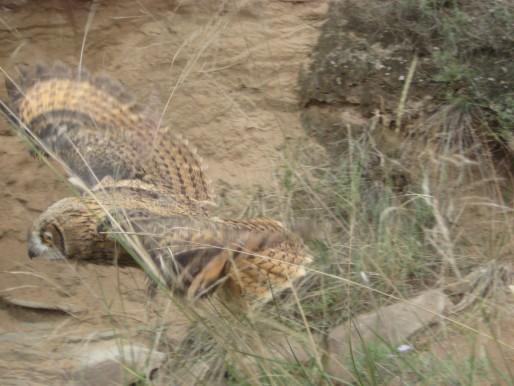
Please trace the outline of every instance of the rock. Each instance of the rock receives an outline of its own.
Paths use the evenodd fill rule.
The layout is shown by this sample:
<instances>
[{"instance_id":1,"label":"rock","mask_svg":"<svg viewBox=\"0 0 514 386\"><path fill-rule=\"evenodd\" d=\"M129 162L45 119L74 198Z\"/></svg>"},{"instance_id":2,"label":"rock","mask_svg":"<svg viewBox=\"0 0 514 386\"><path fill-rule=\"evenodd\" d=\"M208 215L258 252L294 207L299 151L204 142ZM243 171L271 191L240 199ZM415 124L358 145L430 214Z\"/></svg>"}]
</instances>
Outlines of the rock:
<instances>
[{"instance_id":1,"label":"rock","mask_svg":"<svg viewBox=\"0 0 514 386\"><path fill-rule=\"evenodd\" d=\"M156 369L163 363L166 358L164 353L157 351L153 351L146 347L138 345L121 345L115 341L111 341L106 343L95 344L94 347L88 346L79 356L77 368L72 377L73 381L72 385L106 385L110 384L114 385L129 384L140 380L138 375L144 378L146 374L150 374L152 370Z\"/></svg>"},{"instance_id":2,"label":"rock","mask_svg":"<svg viewBox=\"0 0 514 386\"><path fill-rule=\"evenodd\" d=\"M324 361L327 372L333 377L350 382L355 380L345 363L352 348L352 353L356 356L363 352L362 347L371 343L385 343L395 346L402 343L406 343L407 338L440 318L446 308L450 306L451 302L445 294L437 290L426 292L416 297L403 302L384 307L375 312L361 315L335 328L329 333L326 357Z\"/></svg>"},{"instance_id":3,"label":"rock","mask_svg":"<svg viewBox=\"0 0 514 386\"><path fill-rule=\"evenodd\" d=\"M82 310L72 305L59 305L37 301L32 301L13 297L3 296L2 299L7 302L15 306L31 309L44 311L48 311L61 312L64 314L70 314L77 313Z\"/></svg>"}]
</instances>

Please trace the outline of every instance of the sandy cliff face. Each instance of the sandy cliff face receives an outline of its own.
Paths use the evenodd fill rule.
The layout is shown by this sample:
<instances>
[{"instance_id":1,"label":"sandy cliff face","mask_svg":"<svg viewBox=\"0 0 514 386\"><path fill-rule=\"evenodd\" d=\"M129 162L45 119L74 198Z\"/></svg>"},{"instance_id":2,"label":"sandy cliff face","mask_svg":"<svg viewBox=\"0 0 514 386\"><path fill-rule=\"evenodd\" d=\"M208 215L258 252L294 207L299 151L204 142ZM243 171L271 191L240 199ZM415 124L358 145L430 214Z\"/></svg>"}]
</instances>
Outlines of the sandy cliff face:
<instances>
[{"instance_id":1,"label":"sandy cliff face","mask_svg":"<svg viewBox=\"0 0 514 386\"><path fill-rule=\"evenodd\" d=\"M307 62L325 15L327 2L315 1L298 2L278 1L253 2L235 1L220 5L218 1L152 2L106 2L96 6L87 1L0 2L1 28L0 66L10 75L15 75L14 66L19 63L32 64L37 60L51 61L58 59L73 67L79 63L83 44L83 64L93 72L105 71L118 80L148 108L149 119L158 120L189 140L203 158L220 200L227 202L226 212L239 213L251 200L249 193L260 189L276 194L276 171L281 165L280 150L288 139L309 141L304 135L299 121L297 77L301 66ZM113 324L107 316L110 312L122 325L125 332L147 323L143 274L135 271L30 261L27 255L26 235L32 221L51 204L69 194L63 183L43 162L29 156L27 144L20 140L2 119L0 123L0 275L0 292L1 372L7 381L30 379L35 383L47 384L51 380L63 382L77 364L63 359L72 357L79 343L88 336L94 341L113 330ZM179 327L172 334L182 334Z\"/></svg>"}]
</instances>

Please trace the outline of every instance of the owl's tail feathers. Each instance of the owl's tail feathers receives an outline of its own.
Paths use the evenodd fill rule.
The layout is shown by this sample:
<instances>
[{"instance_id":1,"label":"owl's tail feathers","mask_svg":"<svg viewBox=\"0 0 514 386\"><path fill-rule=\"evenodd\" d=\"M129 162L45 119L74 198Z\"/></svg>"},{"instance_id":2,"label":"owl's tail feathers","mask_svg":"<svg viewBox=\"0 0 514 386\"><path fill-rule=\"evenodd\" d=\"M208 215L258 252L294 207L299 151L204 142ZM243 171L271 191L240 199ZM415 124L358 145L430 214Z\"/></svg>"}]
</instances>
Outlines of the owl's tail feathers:
<instances>
[{"instance_id":1,"label":"owl's tail feathers","mask_svg":"<svg viewBox=\"0 0 514 386\"><path fill-rule=\"evenodd\" d=\"M292 281L305 274L304 265L309 263L310 259L300 241L293 235L287 232L246 232L244 236L236 241L219 243L219 239L212 239L202 242L202 247L174 253L169 258L167 269L163 276L167 278L167 285L175 292L185 294L188 299L195 299L212 294L215 290L221 287L234 298L259 298L263 300L269 300L272 296L274 290L280 290L289 287Z\"/></svg>"},{"instance_id":2,"label":"owl's tail feathers","mask_svg":"<svg viewBox=\"0 0 514 386\"><path fill-rule=\"evenodd\" d=\"M238 256L235 260L230 273L231 280L235 281L242 289L244 294L248 298L257 298L266 301L272 298L274 295L291 286L295 280L305 275L305 266L309 264L312 260L305 247L295 240L290 239L275 244L269 245L261 249L253 251L250 253Z\"/></svg>"},{"instance_id":3,"label":"owl's tail feathers","mask_svg":"<svg viewBox=\"0 0 514 386\"><path fill-rule=\"evenodd\" d=\"M283 235L260 232L251 235L248 239L243 242L232 243L227 246L212 246L206 249L201 250L199 254L191 259L184 259L187 255L191 255L191 251L175 257L182 261L186 260L185 268L178 277L178 282L182 284L187 290L187 297L191 299L201 297L212 293L215 289L228 280L231 279L229 275L233 271L234 263L237 259L243 258L247 256L251 256L252 252L262 249L264 245L273 244Z\"/></svg>"}]
</instances>

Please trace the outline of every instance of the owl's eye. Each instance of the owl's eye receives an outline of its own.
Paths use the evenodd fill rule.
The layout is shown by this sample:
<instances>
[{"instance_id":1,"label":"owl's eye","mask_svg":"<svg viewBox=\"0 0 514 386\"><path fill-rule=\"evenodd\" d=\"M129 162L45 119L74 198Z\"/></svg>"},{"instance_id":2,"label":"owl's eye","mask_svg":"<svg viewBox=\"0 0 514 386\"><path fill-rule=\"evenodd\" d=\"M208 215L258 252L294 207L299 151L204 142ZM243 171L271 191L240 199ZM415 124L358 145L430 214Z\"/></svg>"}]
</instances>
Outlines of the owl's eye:
<instances>
[{"instance_id":1,"label":"owl's eye","mask_svg":"<svg viewBox=\"0 0 514 386\"><path fill-rule=\"evenodd\" d=\"M52 234L49 232L44 232L42 235L42 241L46 244L48 245L52 243L53 239L52 238Z\"/></svg>"}]
</instances>

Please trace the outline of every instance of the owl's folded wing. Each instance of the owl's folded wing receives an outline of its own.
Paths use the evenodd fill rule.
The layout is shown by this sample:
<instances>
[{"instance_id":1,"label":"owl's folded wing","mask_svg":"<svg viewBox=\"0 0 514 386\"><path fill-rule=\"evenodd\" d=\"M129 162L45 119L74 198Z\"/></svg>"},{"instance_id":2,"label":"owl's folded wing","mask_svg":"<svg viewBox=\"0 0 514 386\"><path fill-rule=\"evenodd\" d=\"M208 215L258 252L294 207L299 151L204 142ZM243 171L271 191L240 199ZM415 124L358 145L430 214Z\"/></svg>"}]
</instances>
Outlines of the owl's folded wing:
<instances>
[{"instance_id":1,"label":"owl's folded wing","mask_svg":"<svg viewBox=\"0 0 514 386\"><path fill-rule=\"evenodd\" d=\"M282 227L280 223L268 218L259 218L242 221L213 218L196 218L191 216L177 215L164 217L148 216L139 212L124 212L125 221L120 221L127 234L136 235L143 249L158 269L160 279L175 292L185 294L189 298L196 298L210 294L220 287L227 289L235 297L270 299L274 292L290 286L293 280L305 274L304 266L311 261L308 251L296 235Z\"/></svg>"}]
</instances>

